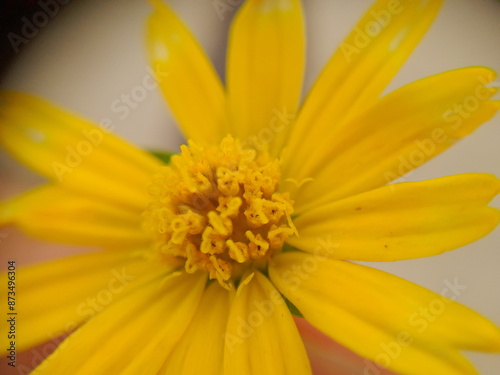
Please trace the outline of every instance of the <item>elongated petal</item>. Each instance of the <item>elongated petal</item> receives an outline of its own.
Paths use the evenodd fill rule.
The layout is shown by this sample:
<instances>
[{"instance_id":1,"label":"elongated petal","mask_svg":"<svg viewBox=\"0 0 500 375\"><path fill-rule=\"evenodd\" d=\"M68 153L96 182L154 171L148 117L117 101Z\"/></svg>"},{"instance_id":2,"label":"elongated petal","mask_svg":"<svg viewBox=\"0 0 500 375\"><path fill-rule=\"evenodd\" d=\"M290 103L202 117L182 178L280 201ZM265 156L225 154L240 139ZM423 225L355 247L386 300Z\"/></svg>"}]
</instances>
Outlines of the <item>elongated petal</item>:
<instances>
[{"instance_id":1,"label":"elongated petal","mask_svg":"<svg viewBox=\"0 0 500 375\"><path fill-rule=\"evenodd\" d=\"M98 127L89 122L62 110L43 100L30 95L4 91L0 96L0 143L21 162L37 172L69 189L82 194L105 199L134 209L144 209L148 202L147 187L150 183L150 177L161 163L154 157L123 141L110 133L108 129Z\"/></svg>"},{"instance_id":2,"label":"elongated petal","mask_svg":"<svg viewBox=\"0 0 500 375\"><path fill-rule=\"evenodd\" d=\"M225 134L227 126L225 96L222 85L211 63L201 47L187 28L169 7L163 1L153 0L154 12L150 17L147 24L147 47L151 63L162 77L159 83L164 96L172 112L179 123L186 138L202 143L218 143Z\"/></svg>"},{"instance_id":3,"label":"elongated petal","mask_svg":"<svg viewBox=\"0 0 500 375\"><path fill-rule=\"evenodd\" d=\"M69 333L82 323L101 311L111 303L119 299L145 282L155 275L167 272L172 268L164 264L149 262L136 252L109 251L80 255L18 269L15 282L17 320L23 323L17 324L17 349L21 351L59 336L64 333ZM2 300L6 301L7 288L1 288ZM7 273L1 273L1 278L6 286ZM2 344L3 351L9 347ZM7 336L2 336L1 340L6 340Z\"/></svg>"},{"instance_id":4,"label":"elongated petal","mask_svg":"<svg viewBox=\"0 0 500 375\"><path fill-rule=\"evenodd\" d=\"M145 374L157 374L162 364L186 329L198 305L204 288L205 278L203 274L189 275L184 273L176 277L158 277L134 292L115 302L76 331L51 355L36 369L39 374L72 374L79 375L96 373Z\"/></svg>"},{"instance_id":5,"label":"elongated petal","mask_svg":"<svg viewBox=\"0 0 500 375\"><path fill-rule=\"evenodd\" d=\"M434 255L465 245L487 235L497 224L500 217L499 210L487 206L488 202L500 192L500 181L495 176L487 174L461 174L420 182L402 183L390 185L346 199L313 209L298 217L295 221L300 237L291 237L288 242L301 249L312 251L319 245L330 242L329 251L333 258L372 261L386 261L415 258ZM325 241L325 235L329 240Z\"/></svg>"},{"instance_id":6,"label":"elongated petal","mask_svg":"<svg viewBox=\"0 0 500 375\"><path fill-rule=\"evenodd\" d=\"M296 155L294 160L303 160L316 145L317 140L322 139L328 134L336 131L341 128L346 120L373 104L394 76L426 32L434 19L443 1L407 0L399 1L379 0L368 10L331 58L311 90L293 128L288 145Z\"/></svg>"},{"instance_id":7,"label":"elongated petal","mask_svg":"<svg viewBox=\"0 0 500 375\"><path fill-rule=\"evenodd\" d=\"M204 293L197 311L189 327L186 331L170 356L158 374L193 374L218 375L223 374L224 335L226 329L227 319L229 314L231 293L226 290L221 288L219 284L214 282L207 289Z\"/></svg>"},{"instance_id":8,"label":"elongated petal","mask_svg":"<svg viewBox=\"0 0 500 375\"><path fill-rule=\"evenodd\" d=\"M296 178L315 177L314 183L305 184L299 195L296 205L299 211L307 209L307 206L318 205L340 198L381 186L407 173L440 153L490 119L500 109L500 102L488 100L497 90L484 87L495 78L495 73L489 69L480 67L456 69L414 82L399 89L383 98L379 103L351 121L340 132L328 137L328 145L321 143L316 147L319 151L305 160ZM317 189L326 185L332 186L327 193L318 195Z\"/></svg>"},{"instance_id":9,"label":"elongated petal","mask_svg":"<svg viewBox=\"0 0 500 375\"><path fill-rule=\"evenodd\" d=\"M0 207L0 225L7 224L15 224L30 235L40 239L71 244L100 246L109 248L134 249L147 245L150 239L141 228L141 211L130 209L75 194L57 186L45 185L4 203Z\"/></svg>"},{"instance_id":10,"label":"elongated petal","mask_svg":"<svg viewBox=\"0 0 500 375\"><path fill-rule=\"evenodd\" d=\"M390 274L364 266L299 252L290 252L276 256L269 270L271 279L277 287L301 312L308 321L334 339L357 353L399 373L460 374L475 374L475 371L456 349L468 349L490 351L500 351L500 330L485 318L464 306L452 301L461 292L450 283L440 295Z\"/></svg>"},{"instance_id":11,"label":"elongated petal","mask_svg":"<svg viewBox=\"0 0 500 375\"><path fill-rule=\"evenodd\" d=\"M291 315L284 301L279 293L264 275L257 271L249 283L247 278L239 287L231 308L225 337L224 374L240 374L244 375L259 374L267 375L296 374L310 374L310 368L307 356L295 324Z\"/></svg>"},{"instance_id":12,"label":"elongated petal","mask_svg":"<svg viewBox=\"0 0 500 375\"><path fill-rule=\"evenodd\" d=\"M291 124L291 118L296 111L301 92L305 55L304 26L300 0L258 0L256 1L246 1L233 22L228 46L227 75L228 95L231 118L231 132L257 149L272 147L277 153L285 139Z\"/></svg>"}]
</instances>

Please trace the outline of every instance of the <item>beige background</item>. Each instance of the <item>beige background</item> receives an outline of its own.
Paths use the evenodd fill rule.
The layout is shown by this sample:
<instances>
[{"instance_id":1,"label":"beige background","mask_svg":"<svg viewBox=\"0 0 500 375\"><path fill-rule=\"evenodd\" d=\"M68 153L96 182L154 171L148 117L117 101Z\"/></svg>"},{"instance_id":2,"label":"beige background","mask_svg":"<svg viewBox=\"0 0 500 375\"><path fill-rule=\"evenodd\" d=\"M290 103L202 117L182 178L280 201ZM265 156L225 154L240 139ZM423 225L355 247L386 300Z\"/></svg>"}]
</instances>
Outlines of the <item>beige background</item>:
<instances>
[{"instance_id":1,"label":"beige background","mask_svg":"<svg viewBox=\"0 0 500 375\"><path fill-rule=\"evenodd\" d=\"M182 139L158 92L148 92L147 98L122 121L111 109L112 102L138 85L146 74L147 62L143 45L143 23L150 9L147 3L141 0L107 1L88 0L69 3L38 36L19 56L2 85L42 96L62 106L96 121L106 118L113 119L118 134L145 148L169 148L175 151ZM419 78L442 71L469 65L486 65L500 71L500 2L493 0L448 0L436 23L391 85L392 89ZM375 265L439 292L444 288L444 280L456 278L467 287L458 300L486 315L500 325L500 301L498 289L500 282L500 228L488 237L463 248L438 257L387 264ZM347 1L319 0L304 0L308 29L308 59L306 87L310 86L330 54L371 1L365 0ZM420 180L462 172L490 172L500 176L500 114L470 137L406 177L407 181ZM204 46L222 75L227 25L234 12L228 11L221 20L211 0L171 1ZM67 247L42 244L43 251L34 250L36 243L31 240L21 240L18 234L9 230L0 230L1 238L2 257L17 256L20 263L37 261L51 254L56 257L68 252ZM0 162L1 193L4 198L41 181L1 153ZM468 354L483 375L496 375L500 366L500 355ZM237 1L221 0L229 5ZM500 199L496 199L495 206L500 207Z\"/></svg>"}]
</instances>

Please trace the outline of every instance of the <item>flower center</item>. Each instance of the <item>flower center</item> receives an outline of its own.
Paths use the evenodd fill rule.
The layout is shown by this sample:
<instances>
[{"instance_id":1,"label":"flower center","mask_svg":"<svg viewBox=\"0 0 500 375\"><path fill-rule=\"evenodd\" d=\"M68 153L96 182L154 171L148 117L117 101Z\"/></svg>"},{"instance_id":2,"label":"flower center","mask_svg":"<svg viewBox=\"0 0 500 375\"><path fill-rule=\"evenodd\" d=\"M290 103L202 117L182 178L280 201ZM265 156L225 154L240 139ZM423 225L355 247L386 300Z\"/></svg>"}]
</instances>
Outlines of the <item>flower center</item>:
<instances>
[{"instance_id":1,"label":"flower center","mask_svg":"<svg viewBox=\"0 0 500 375\"><path fill-rule=\"evenodd\" d=\"M277 193L280 176L279 161L271 159L266 153L258 153L254 150L243 149L239 142L228 135L219 146L200 146L192 142L187 146L181 146L181 153L172 157L170 165L164 166L154 177L150 190L153 200L144 214L144 224L146 229L154 233L157 249L163 254L185 259L185 268L190 274L203 269L208 272L210 279L217 279L221 286L229 290L249 267L264 267L271 256L282 248L284 241L296 231L291 220L293 208L288 193Z\"/></svg>"}]
</instances>

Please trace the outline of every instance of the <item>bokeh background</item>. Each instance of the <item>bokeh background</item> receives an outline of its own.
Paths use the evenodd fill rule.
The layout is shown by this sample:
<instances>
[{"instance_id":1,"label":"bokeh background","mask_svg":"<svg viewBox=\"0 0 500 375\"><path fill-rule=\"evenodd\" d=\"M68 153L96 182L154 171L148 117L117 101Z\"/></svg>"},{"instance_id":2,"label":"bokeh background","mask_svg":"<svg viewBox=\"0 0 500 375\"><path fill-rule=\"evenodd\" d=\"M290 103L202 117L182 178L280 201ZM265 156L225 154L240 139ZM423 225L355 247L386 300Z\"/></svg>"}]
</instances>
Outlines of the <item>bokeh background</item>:
<instances>
[{"instance_id":1,"label":"bokeh background","mask_svg":"<svg viewBox=\"0 0 500 375\"><path fill-rule=\"evenodd\" d=\"M47 19L47 24L36 28L36 35L22 36L22 26L38 12L43 11L40 4L51 1L7 1L1 10L1 87L36 94L97 122L105 118L111 119L115 125L115 133L146 149L164 149L176 151L182 142L182 138L158 91L148 91L147 97L122 120L111 108L112 103L141 83L147 72L148 63L144 47L144 22L151 8L144 0L53 0L59 7ZM473 65L489 66L500 72L500 2L495 0L448 0L434 25L389 87L389 91L414 80L446 70ZM486 238L452 252L436 257L393 263L377 263L376 267L389 271L438 292L444 288L446 280L457 280L468 288L459 296L458 301L472 307L500 325L500 228ZM345 1L327 0L304 0L308 39L305 93L312 83L329 56L372 1L368 0ZM488 172L500 176L500 114L473 134L443 154L404 177L404 181L415 181L464 172ZM238 0L175 0L170 2L193 31L212 59L219 73L223 77L227 29L237 8ZM16 259L19 265L37 262L50 258L89 250L40 242L25 237L13 228L0 228L0 265L5 269L7 259ZM43 181L0 151L0 199L11 197ZM500 355L466 353L483 375L496 375L500 366ZM19 52L11 42L13 32L25 39ZM227 4L225 12L217 11L216 2ZM350 374L329 369L324 374ZM22 360L30 363L30 356L20 356ZM492 203L500 208L500 198ZM494 85L500 87L498 78ZM375 311L378 306L368 306Z\"/></svg>"}]
</instances>

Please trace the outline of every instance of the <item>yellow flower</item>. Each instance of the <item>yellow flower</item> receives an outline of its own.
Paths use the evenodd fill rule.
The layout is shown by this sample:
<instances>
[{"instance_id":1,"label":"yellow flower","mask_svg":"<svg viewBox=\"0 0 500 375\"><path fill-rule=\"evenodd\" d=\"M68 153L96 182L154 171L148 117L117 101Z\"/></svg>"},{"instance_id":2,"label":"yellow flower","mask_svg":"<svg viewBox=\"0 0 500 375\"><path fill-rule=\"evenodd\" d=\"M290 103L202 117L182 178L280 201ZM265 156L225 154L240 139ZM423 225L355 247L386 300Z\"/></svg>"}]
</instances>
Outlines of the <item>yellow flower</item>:
<instances>
[{"instance_id":1,"label":"yellow flower","mask_svg":"<svg viewBox=\"0 0 500 375\"><path fill-rule=\"evenodd\" d=\"M488 174L465 174L418 182L385 185L433 157L492 117L500 107L500 102L489 99L496 91L485 86L496 77L490 69L479 67L457 69L414 82L382 97L381 93L429 27L442 2L377 0L334 54L298 111L304 65L304 27L300 0L248 0L239 11L230 31L226 89L188 29L164 3L153 0L154 10L148 22L147 46L153 67L169 76L160 82L163 94L189 142L167 164L113 136L104 123L97 127L33 96L13 92L1 94L0 141L12 155L51 181L47 184L1 205L0 224L15 224L34 237L71 244L100 246L105 250L20 269L16 284L18 319L16 349L22 350L75 330L37 370L37 374L308 374L311 368L291 313L298 314L338 342L376 363L403 374L472 374L477 373L459 350L500 352L500 330L484 317L453 301L460 286L451 284L439 295L400 278L351 261L390 261L435 255L462 246L486 235L499 223L499 211L486 205L500 191L500 180ZM9 350L9 342L2 336L2 348Z\"/></svg>"}]
</instances>

